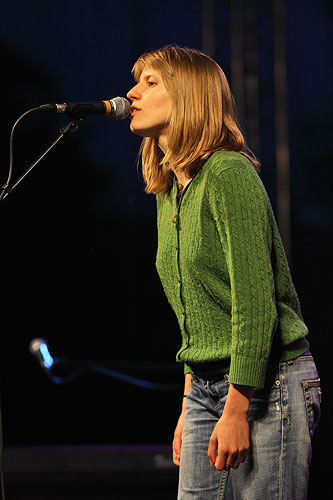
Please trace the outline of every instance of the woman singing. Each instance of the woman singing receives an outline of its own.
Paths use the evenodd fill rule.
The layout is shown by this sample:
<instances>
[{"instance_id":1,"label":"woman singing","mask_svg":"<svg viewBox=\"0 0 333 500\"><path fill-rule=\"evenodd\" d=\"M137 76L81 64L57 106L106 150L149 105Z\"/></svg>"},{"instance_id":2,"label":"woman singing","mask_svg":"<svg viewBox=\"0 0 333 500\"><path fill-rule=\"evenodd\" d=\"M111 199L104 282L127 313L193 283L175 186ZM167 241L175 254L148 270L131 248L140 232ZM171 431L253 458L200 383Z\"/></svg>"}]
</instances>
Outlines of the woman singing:
<instances>
[{"instance_id":1,"label":"woman singing","mask_svg":"<svg viewBox=\"0 0 333 500\"><path fill-rule=\"evenodd\" d=\"M320 390L318 374L309 349L308 332L301 315L299 303L269 200L258 174L259 163L248 149L235 118L233 99L224 72L210 57L196 50L170 46L141 55L132 69L136 84L127 94L131 102L131 131L144 138L141 149L142 170L147 193L155 193L157 200L158 246L156 265L166 295L178 319L182 340L176 360L184 364L185 381L183 404L173 439L173 461L180 466L178 500L269 500L306 500L312 435L319 418Z\"/></svg>"}]
</instances>

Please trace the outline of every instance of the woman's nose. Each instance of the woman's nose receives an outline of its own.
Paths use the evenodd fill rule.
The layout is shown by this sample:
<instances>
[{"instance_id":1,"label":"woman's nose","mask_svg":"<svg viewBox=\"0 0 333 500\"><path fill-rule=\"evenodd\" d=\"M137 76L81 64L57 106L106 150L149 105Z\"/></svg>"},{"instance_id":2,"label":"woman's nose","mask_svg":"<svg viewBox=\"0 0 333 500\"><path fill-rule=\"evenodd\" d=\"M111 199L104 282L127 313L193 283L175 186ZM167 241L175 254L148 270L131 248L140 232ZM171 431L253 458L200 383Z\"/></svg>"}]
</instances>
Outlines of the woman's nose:
<instances>
[{"instance_id":1,"label":"woman's nose","mask_svg":"<svg viewBox=\"0 0 333 500\"><path fill-rule=\"evenodd\" d=\"M140 97L139 89L138 88L138 84L133 87L132 88L127 94L127 98L133 101L135 99L139 99Z\"/></svg>"}]
</instances>

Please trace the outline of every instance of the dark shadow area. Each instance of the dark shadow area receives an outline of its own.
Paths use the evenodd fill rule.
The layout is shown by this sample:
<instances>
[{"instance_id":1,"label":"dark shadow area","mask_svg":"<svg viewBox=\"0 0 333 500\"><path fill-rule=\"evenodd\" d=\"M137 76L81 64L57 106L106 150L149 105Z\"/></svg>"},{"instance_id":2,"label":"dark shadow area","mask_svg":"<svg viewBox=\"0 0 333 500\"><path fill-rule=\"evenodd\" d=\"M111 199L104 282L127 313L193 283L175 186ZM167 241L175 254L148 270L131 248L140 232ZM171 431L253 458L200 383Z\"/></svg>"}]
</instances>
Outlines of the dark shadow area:
<instances>
[{"instance_id":1,"label":"dark shadow area","mask_svg":"<svg viewBox=\"0 0 333 500\"><path fill-rule=\"evenodd\" d=\"M2 345L0 357L1 400L6 448L57 447L170 443L181 404L182 390L151 391L94 371L86 372L69 384L54 385L28 351L31 338L47 338L52 355L76 361L91 360L103 362L121 373L164 384L182 383L182 368L173 363L180 341L178 324L166 300L155 269L156 238L154 197L146 196L135 163L140 140L128 132L128 122L115 123L100 117L89 117L71 139L60 144L1 206L1 317ZM0 54L5 75L3 79L1 184L6 181L9 159L9 136L12 125L23 112L39 104L74 100L103 99L125 94L133 82L130 71L135 59L144 51L172 42L201 49L201 1L170 2L132 1L116 3L105 0L48 3L41 0L4 2ZM329 395L329 347L325 341L330 332L331 312L330 296L332 241L332 171L330 157L331 67L329 63L333 6L328 1L312 2L308 0L300 3L288 1L288 70L292 245L292 273L309 329L311 346L322 380L323 394L322 419L314 437L309 500L318 498L317 486L329 477L330 432L329 427L332 406ZM8 474L8 499L76 499L175 498L176 470L162 467L141 471L128 453L129 470L46 472L35 474L13 468ZM276 193L273 67L273 24L272 3L259 2L258 34L259 49L260 159L262 163L262 178L275 209ZM14 137L14 181L58 134L67 116L34 113L21 122ZM216 58L230 79L230 1L215 1ZM240 118L247 132L252 128L245 116Z\"/></svg>"}]
</instances>

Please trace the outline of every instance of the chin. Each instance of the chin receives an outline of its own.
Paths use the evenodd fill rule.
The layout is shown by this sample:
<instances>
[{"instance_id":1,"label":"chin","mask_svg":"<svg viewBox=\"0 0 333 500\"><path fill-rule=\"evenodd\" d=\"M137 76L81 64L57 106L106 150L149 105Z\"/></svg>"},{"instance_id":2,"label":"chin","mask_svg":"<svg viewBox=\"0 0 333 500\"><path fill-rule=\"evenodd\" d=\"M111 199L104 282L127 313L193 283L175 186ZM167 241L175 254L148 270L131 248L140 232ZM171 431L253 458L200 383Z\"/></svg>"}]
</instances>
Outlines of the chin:
<instances>
[{"instance_id":1,"label":"chin","mask_svg":"<svg viewBox=\"0 0 333 500\"><path fill-rule=\"evenodd\" d=\"M133 125L133 124L131 121L130 128L131 132L135 134L136 135L144 137L144 131L141 130Z\"/></svg>"}]
</instances>

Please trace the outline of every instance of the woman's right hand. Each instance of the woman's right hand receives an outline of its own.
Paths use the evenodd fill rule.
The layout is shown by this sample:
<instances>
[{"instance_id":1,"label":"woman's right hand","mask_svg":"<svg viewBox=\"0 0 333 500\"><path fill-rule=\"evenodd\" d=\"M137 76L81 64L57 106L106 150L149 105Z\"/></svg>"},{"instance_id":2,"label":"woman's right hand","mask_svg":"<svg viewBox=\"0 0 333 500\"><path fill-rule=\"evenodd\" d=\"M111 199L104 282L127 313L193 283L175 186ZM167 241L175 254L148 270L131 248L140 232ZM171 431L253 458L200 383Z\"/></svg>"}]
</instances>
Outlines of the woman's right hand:
<instances>
[{"instance_id":1,"label":"woman's right hand","mask_svg":"<svg viewBox=\"0 0 333 500\"><path fill-rule=\"evenodd\" d=\"M186 408L186 396L191 386L191 382L192 378L190 373L185 374L184 391L184 396L182 402L182 411L180 416L178 420L176 428L174 432L174 437L172 445L173 451L173 463L178 466L180 465L181 449L182 444L183 422L185 414Z\"/></svg>"},{"instance_id":2,"label":"woman's right hand","mask_svg":"<svg viewBox=\"0 0 333 500\"><path fill-rule=\"evenodd\" d=\"M182 443L183 421L185 413L185 409L184 408L178 420L178 422L174 432L174 437L172 445L173 453L173 463L178 466L180 465L181 447Z\"/></svg>"}]
</instances>

